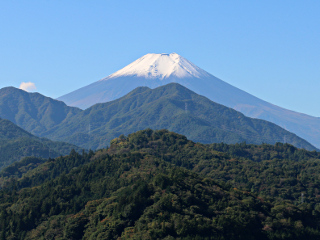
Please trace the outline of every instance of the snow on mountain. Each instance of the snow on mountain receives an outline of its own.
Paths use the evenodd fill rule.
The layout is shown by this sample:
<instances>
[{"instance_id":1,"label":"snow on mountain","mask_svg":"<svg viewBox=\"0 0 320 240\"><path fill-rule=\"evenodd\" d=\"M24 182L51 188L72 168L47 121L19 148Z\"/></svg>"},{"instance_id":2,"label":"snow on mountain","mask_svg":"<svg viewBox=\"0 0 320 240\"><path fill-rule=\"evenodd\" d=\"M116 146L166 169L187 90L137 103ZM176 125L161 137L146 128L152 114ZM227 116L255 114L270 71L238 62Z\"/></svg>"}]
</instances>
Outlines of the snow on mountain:
<instances>
[{"instance_id":1,"label":"snow on mountain","mask_svg":"<svg viewBox=\"0 0 320 240\"><path fill-rule=\"evenodd\" d=\"M123 96L139 86L146 86L152 88L158 87L173 82L179 83L193 91L208 98L213 101L235 109L250 117L263 119L274 123L292 132L305 139L315 146L320 148L320 118L318 118L288 110L274 105L264 101L221 80L203 70L181 56L175 53L169 54L147 54L118 71L105 78L60 97L57 99L65 102L68 106L73 106L85 109L95 104L114 100Z\"/></svg>"},{"instance_id":2,"label":"snow on mountain","mask_svg":"<svg viewBox=\"0 0 320 240\"><path fill-rule=\"evenodd\" d=\"M157 54L151 53L147 54L133 62L122 69L112 74L106 78L101 80L102 81L118 77L126 77L130 76L143 77L149 79L158 79L162 80L170 77L185 78L196 77L194 78L208 77L209 75L207 72L201 69L186 59L175 53L167 54Z\"/></svg>"}]
</instances>

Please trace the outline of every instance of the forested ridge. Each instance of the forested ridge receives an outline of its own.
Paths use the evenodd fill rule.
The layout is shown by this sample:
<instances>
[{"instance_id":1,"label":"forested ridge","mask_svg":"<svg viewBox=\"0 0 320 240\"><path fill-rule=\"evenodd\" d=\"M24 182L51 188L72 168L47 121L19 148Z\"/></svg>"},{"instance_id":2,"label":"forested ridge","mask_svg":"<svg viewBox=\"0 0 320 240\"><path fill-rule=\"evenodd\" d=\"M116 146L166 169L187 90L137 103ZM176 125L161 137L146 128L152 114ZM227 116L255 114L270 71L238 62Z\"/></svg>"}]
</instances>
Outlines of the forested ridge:
<instances>
[{"instance_id":1,"label":"forested ridge","mask_svg":"<svg viewBox=\"0 0 320 240\"><path fill-rule=\"evenodd\" d=\"M296 146L310 150L316 150L316 148L303 139L292 133L270 122L258 119L250 118L235 110L214 102L200 95L177 83L171 83L166 85L152 89L145 87L138 87L126 95L120 98L110 102L96 104L89 108L75 115L44 133L44 136L54 140L65 141L87 149L99 149L107 146L110 141L121 134L128 134L148 128L155 129L166 129L187 136L190 140L203 143L239 143L244 141L255 144L267 143L271 144L286 141Z\"/></svg>"},{"instance_id":2,"label":"forested ridge","mask_svg":"<svg viewBox=\"0 0 320 240\"><path fill-rule=\"evenodd\" d=\"M320 152L298 149L288 144L263 145L239 144L232 145L222 144L205 145L190 141L184 136L165 130L155 131L148 129L124 136L113 139L108 149L79 153L72 151L69 155L45 161L37 158L28 158L3 170L0 175L2 186L0 193L0 239L303 239L320 239L320 195L319 191L320 171Z\"/></svg>"},{"instance_id":3,"label":"forested ridge","mask_svg":"<svg viewBox=\"0 0 320 240\"><path fill-rule=\"evenodd\" d=\"M208 143L218 143L223 142L231 144L245 141L254 144L283 142L284 140L298 147L313 150L318 150L305 140L294 134L268 121L250 118L235 110L214 102L176 83L172 83L154 89L139 87L119 99L109 102L97 104L85 110L81 110L77 108L68 106L63 102L46 97L38 93L30 93L11 87L0 89L0 117L11 121L27 131L39 137L45 137L55 141L67 142L86 149L97 149L106 147L112 139L122 134L128 134L148 128L155 129L167 129L184 135L195 142Z\"/></svg>"},{"instance_id":4,"label":"forested ridge","mask_svg":"<svg viewBox=\"0 0 320 240\"><path fill-rule=\"evenodd\" d=\"M22 129L10 121L5 119L0 119L0 170L14 162L21 160L23 157L32 156L40 157L44 158L55 157L68 154L72 149L76 149L76 151L81 151L82 149L74 145L62 142L56 142L45 138L41 138L37 137L26 131Z\"/></svg>"},{"instance_id":5,"label":"forested ridge","mask_svg":"<svg viewBox=\"0 0 320 240\"><path fill-rule=\"evenodd\" d=\"M7 87L0 89L0 118L7 119L34 135L43 137L41 133L64 121L69 119L72 116L82 111L77 108L67 106L64 102L53 99L37 93L32 93L12 87Z\"/></svg>"}]
</instances>

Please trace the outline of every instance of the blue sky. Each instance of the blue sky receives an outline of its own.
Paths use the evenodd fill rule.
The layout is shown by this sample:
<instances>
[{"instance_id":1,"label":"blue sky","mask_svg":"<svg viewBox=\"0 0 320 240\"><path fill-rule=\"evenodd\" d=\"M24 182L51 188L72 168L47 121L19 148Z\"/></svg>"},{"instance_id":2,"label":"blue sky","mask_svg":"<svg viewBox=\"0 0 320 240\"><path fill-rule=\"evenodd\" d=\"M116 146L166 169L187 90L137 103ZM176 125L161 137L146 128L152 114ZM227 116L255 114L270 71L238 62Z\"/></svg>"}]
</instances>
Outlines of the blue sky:
<instances>
[{"instance_id":1,"label":"blue sky","mask_svg":"<svg viewBox=\"0 0 320 240\"><path fill-rule=\"evenodd\" d=\"M8 86L20 87L21 82L32 82L37 86L37 91L47 96L55 98L96 81L118 70L147 53L167 53L176 52L210 73L223 80L262 99L282 107L320 117L320 1L215 1L163 0L155 1L127 0L107 1L63 0L23 1L0 1L0 88Z\"/></svg>"}]
</instances>

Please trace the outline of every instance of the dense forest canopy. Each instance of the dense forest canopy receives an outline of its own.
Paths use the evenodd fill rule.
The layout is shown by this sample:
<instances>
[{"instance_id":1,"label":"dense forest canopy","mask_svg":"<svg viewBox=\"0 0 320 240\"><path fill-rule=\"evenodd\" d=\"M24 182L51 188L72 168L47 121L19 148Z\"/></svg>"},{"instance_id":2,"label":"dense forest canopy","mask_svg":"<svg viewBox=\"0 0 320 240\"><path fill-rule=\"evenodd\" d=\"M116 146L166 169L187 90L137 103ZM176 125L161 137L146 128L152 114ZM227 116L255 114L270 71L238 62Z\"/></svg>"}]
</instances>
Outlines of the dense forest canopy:
<instances>
[{"instance_id":1,"label":"dense forest canopy","mask_svg":"<svg viewBox=\"0 0 320 240\"><path fill-rule=\"evenodd\" d=\"M303 239L320 239L320 233L320 173L320 153L298 149L289 144L261 145L253 145L244 143L235 145L217 144L204 145L190 141L184 136L165 130L155 131L149 129L113 139L109 148L80 154L75 151L66 156L45 161L35 158L28 158L3 170L0 179L2 186L0 193L0 239Z\"/></svg>"}]
</instances>

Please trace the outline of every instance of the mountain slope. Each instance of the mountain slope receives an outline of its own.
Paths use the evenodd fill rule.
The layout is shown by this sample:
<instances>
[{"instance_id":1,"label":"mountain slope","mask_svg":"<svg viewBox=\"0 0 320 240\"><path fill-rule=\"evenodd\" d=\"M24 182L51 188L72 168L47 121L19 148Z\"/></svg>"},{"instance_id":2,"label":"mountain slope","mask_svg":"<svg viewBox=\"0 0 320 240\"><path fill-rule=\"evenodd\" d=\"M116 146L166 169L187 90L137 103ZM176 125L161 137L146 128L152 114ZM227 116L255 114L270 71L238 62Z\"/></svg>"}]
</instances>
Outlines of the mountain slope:
<instances>
[{"instance_id":1,"label":"mountain slope","mask_svg":"<svg viewBox=\"0 0 320 240\"><path fill-rule=\"evenodd\" d=\"M55 157L68 154L73 149L81 152L81 148L78 147L71 144L59 142L54 142L47 139L43 139L36 137L17 126L8 120L0 119L0 169L14 162L19 160L24 157L31 156L41 157L44 158Z\"/></svg>"},{"instance_id":2,"label":"mountain slope","mask_svg":"<svg viewBox=\"0 0 320 240\"><path fill-rule=\"evenodd\" d=\"M206 98L199 95L176 83L172 83L152 90L146 87L138 88L121 98L108 103L96 104L45 133L46 136L52 139L68 141L79 146L95 149L104 147L108 144L110 140L122 134L127 134L147 128L160 129L164 128L182 134L186 135L189 139L203 143L223 142L228 143L245 142L257 144L266 143L287 142L299 147L315 151L314 147L304 140L272 123L265 121L246 117L242 114L232 109L213 102Z\"/></svg>"},{"instance_id":3,"label":"mountain slope","mask_svg":"<svg viewBox=\"0 0 320 240\"><path fill-rule=\"evenodd\" d=\"M78 108L70 107L66 106L63 102L52 99L44 96L38 93L29 93L25 91L12 87L8 87L0 89L0 118L7 119L29 132L38 136L41 136L41 132L42 133L72 116L82 111Z\"/></svg>"},{"instance_id":4,"label":"mountain slope","mask_svg":"<svg viewBox=\"0 0 320 240\"><path fill-rule=\"evenodd\" d=\"M186 87L195 92L208 98L213 101L235 109L250 117L264 119L272 122L292 132L305 139L320 149L320 118L307 115L288 110L271 104L241 90L217 78L198 67L186 59L173 52L172 54L148 54L142 57L120 70L99 81L93 83L58 98L58 100L64 101L67 105L79 107L85 109L95 104L114 100L123 96L139 86L146 86L152 88L158 87L172 82L176 82Z\"/></svg>"},{"instance_id":5,"label":"mountain slope","mask_svg":"<svg viewBox=\"0 0 320 240\"><path fill-rule=\"evenodd\" d=\"M68 156L56 158L39 165L15 181L9 182L0 192L0 238L5 239L160 239L221 239L238 240L259 239L264 240L319 239L320 235L319 227L320 218L318 188L320 165L317 153L297 149L287 144L280 146L251 146L254 155L266 152L273 153L267 149L276 150L280 156L292 152L289 159L280 159L270 156L259 163L238 155L230 156L225 153L212 150L211 146L193 143L182 136L165 130L153 131L149 129L132 134L127 137L114 139L110 148L81 155L74 152ZM298 162L293 152L314 156ZM301 202L301 192L306 194Z\"/></svg>"}]
</instances>

